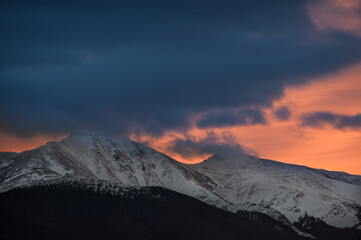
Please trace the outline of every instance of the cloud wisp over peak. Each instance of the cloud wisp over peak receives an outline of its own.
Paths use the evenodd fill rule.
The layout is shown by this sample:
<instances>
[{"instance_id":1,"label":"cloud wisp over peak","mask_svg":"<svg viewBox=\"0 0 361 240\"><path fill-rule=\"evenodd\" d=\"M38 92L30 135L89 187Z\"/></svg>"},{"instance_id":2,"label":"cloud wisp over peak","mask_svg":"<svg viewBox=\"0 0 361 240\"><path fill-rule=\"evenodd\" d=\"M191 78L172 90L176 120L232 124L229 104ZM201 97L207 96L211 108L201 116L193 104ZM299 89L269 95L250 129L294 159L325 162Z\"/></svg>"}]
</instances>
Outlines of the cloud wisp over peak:
<instances>
[{"instance_id":1,"label":"cloud wisp over peak","mask_svg":"<svg viewBox=\"0 0 361 240\"><path fill-rule=\"evenodd\" d=\"M169 145L167 150L169 151L190 159L200 156L209 155L216 155L221 157L226 160L233 160L240 161L249 160L248 156L246 152L243 147L239 144L234 135L228 132L224 132L221 134L217 134L209 130L206 137L201 139L197 139L193 137L189 136L184 139L176 139Z\"/></svg>"}]
</instances>

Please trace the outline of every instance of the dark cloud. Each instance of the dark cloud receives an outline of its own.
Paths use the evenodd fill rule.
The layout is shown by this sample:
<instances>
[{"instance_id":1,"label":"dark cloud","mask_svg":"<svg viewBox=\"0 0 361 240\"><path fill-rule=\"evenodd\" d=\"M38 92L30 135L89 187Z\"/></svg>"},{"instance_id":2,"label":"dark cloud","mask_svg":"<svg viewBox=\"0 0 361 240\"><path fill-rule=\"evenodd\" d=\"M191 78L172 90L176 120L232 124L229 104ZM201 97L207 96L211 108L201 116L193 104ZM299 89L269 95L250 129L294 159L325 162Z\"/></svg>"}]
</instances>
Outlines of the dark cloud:
<instances>
[{"instance_id":1,"label":"dark cloud","mask_svg":"<svg viewBox=\"0 0 361 240\"><path fill-rule=\"evenodd\" d=\"M248 159L246 152L239 143L238 143L233 135L229 133L225 133L218 135L213 132L208 132L207 137L201 140L197 140L191 137L186 138L185 140L177 139L175 140L169 145L167 150L181 155L182 157L191 159L206 154L221 156L223 159L232 160Z\"/></svg>"},{"instance_id":2,"label":"dark cloud","mask_svg":"<svg viewBox=\"0 0 361 240\"><path fill-rule=\"evenodd\" d=\"M197 123L197 127L201 128L216 127L222 127L240 125L248 125L263 124L267 124L267 121L261 109L254 107L246 107L239 109L225 110L217 112L212 112L202 115Z\"/></svg>"},{"instance_id":3,"label":"dark cloud","mask_svg":"<svg viewBox=\"0 0 361 240\"><path fill-rule=\"evenodd\" d=\"M281 121L283 121L287 120L291 117L292 113L290 109L288 109L290 108L286 106L282 106L275 109L274 113L277 119Z\"/></svg>"},{"instance_id":4,"label":"dark cloud","mask_svg":"<svg viewBox=\"0 0 361 240\"><path fill-rule=\"evenodd\" d=\"M361 60L361 43L357 37L336 31L318 32L310 21L303 1L273 1L255 2L233 1L189 1L185 0L165 1L70 1L0 1L0 130L21 136L29 136L42 132L53 133L87 128L103 130L126 134L136 131L159 135L168 130L186 130L189 126L189 117L193 114L213 110L236 109L249 106L271 106L273 100L281 96L286 85L302 84L312 77L330 73ZM226 123L221 123L221 119L215 119L218 126L229 124L231 116L225 117Z\"/></svg>"},{"instance_id":5,"label":"dark cloud","mask_svg":"<svg viewBox=\"0 0 361 240\"><path fill-rule=\"evenodd\" d=\"M337 114L329 112L314 112L312 113L307 113L302 115L301 120L301 125L303 126L307 126L315 128L319 128L324 126L325 125L330 125L337 129L343 130L346 129L361 129L361 114L359 113L353 115Z\"/></svg>"}]
</instances>

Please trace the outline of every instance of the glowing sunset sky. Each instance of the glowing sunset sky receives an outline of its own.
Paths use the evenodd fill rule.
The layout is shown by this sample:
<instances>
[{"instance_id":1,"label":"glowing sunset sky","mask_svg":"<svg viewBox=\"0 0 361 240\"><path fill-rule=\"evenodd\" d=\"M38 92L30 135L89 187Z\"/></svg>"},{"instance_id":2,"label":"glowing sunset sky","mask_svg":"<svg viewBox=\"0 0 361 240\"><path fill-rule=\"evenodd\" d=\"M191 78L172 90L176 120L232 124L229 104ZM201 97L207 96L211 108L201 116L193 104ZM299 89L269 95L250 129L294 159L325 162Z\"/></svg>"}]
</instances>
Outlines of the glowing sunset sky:
<instances>
[{"instance_id":1,"label":"glowing sunset sky","mask_svg":"<svg viewBox=\"0 0 361 240\"><path fill-rule=\"evenodd\" d=\"M236 1L138 1L121 1L109 4L75 3L51 4L45 1L35 1L31 3L1 3L1 38L0 81L0 151L22 151L40 146L49 141L57 141L77 130L101 130L140 141L182 162L193 163L199 162L216 153L240 149L263 158L324 169L342 171L361 175L361 0L311 0L307 1L267 1L247 4Z\"/></svg>"},{"instance_id":2,"label":"glowing sunset sky","mask_svg":"<svg viewBox=\"0 0 361 240\"><path fill-rule=\"evenodd\" d=\"M265 125L260 125L218 128L213 128L202 130L195 128L186 133L200 140L206 137L208 131L232 133L241 145L253 150L251 154L256 152L259 157L278 160L284 162L309 166L316 168L325 168L329 170L340 170L356 174L361 174L361 126L359 122L356 128L337 129L327 124L314 128L301 126L300 118L303 113L310 112L325 111L348 115L355 115L361 112L361 64L357 64L337 73L313 80L310 84L286 88L284 96L279 100L275 101L273 107L265 109L269 123ZM183 137L171 132L169 135L156 140L151 137L143 137L135 140L147 141L153 147L160 150L177 159L187 163L199 162L211 155L205 154L198 157L185 158L181 155L168 150L167 146L175 139ZM287 106L293 114L286 120L279 120L274 114L274 110L282 106Z\"/></svg>"}]
</instances>

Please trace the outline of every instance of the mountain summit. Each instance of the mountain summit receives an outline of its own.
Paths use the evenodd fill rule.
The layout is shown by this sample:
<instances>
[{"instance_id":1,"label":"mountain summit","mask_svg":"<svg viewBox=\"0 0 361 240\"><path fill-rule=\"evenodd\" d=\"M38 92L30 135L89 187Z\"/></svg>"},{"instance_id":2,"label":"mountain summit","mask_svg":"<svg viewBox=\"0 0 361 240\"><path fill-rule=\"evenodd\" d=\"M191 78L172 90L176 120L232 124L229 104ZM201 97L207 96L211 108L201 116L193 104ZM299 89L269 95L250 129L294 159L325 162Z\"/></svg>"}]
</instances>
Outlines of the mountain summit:
<instances>
[{"instance_id":1,"label":"mountain summit","mask_svg":"<svg viewBox=\"0 0 361 240\"><path fill-rule=\"evenodd\" d=\"M159 152L139 143L126 139L99 132L77 132L59 142L50 142L45 145L33 150L27 151L14 155L9 159L5 157L2 161L8 161L7 165L1 168L0 192L27 184L33 181L43 181L64 178L85 178L103 180L130 186L158 186L170 189L202 200L217 206L220 205L224 206L227 203L213 192L216 184L212 179L188 166L181 163Z\"/></svg>"}]
</instances>

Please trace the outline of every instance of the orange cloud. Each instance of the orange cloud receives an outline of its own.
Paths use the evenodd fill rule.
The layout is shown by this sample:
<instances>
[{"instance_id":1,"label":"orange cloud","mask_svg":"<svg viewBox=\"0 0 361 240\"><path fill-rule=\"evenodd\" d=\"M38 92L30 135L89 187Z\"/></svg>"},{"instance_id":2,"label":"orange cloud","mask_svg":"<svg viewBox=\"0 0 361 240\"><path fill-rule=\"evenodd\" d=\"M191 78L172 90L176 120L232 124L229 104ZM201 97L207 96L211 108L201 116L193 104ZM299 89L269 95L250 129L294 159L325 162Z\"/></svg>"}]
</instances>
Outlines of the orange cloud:
<instances>
[{"instance_id":1,"label":"orange cloud","mask_svg":"<svg viewBox=\"0 0 361 240\"><path fill-rule=\"evenodd\" d=\"M312 0L314 1L309 1L306 7L309 15L312 21L316 26L319 30L325 30L330 28L343 31L350 32L361 38L361 0Z\"/></svg>"}]
</instances>

